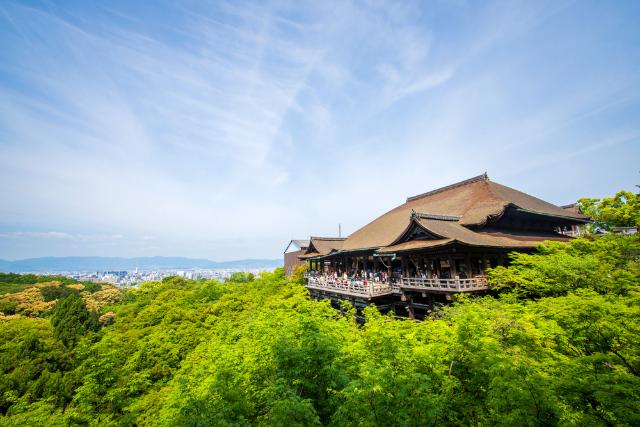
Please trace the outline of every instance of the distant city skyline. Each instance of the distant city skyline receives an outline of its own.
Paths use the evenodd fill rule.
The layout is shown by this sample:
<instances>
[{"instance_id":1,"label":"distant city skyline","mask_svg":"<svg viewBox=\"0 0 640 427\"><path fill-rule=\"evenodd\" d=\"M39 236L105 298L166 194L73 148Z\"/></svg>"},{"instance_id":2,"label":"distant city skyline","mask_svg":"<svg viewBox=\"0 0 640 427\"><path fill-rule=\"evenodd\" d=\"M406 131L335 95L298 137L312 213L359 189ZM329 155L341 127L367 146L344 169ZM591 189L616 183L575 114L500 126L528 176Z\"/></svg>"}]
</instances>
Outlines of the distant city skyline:
<instances>
[{"instance_id":1,"label":"distant city skyline","mask_svg":"<svg viewBox=\"0 0 640 427\"><path fill-rule=\"evenodd\" d=\"M640 183L640 3L631 1L449 2L217 2L210 4L163 2L23 2L8 0L0 5L0 259L10 260L48 256L181 256L221 261L249 258L279 258L291 238L338 234L339 223L344 237L411 196L486 172L492 180L559 205L575 202L579 197L606 197Z\"/></svg>"}]
</instances>

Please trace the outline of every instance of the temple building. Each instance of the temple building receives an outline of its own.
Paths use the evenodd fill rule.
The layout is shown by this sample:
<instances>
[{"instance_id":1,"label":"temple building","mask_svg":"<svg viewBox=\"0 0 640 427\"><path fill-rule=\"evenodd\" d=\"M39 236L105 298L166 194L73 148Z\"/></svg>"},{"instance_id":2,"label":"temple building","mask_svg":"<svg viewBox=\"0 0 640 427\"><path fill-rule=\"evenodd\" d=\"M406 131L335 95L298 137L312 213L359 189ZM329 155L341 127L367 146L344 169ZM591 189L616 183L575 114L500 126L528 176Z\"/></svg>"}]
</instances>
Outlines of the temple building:
<instances>
[{"instance_id":1,"label":"temple building","mask_svg":"<svg viewBox=\"0 0 640 427\"><path fill-rule=\"evenodd\" d=\"M309 245L306 251L299 258L303 260L314 260L331 254L342 249L342 245L346 238L334 237L314 237L312 236L309 241Z\"/></svg>"},{"instance_id":2,"label":"temple building","mask_svg":"<svg viewBox=\"0 0 640 427\"><path fill-rule=\"evenodd\" d=\"M298 239L294 239L289 242L284 252L284 269L286 275L291 275L294 271L297 266L305 263L305 261L300 258L306 251L309 245L309 240Z\"/></svg>"},{"instance_id":3,"label":"temple building","mask_svg":"<svg viewBox=\"0 0 640 427\"><path fill-rule=\"evenodd\" d=\"M450 299L452 294L463 292L482 292L488 289L485 273L488 268L508 264L508 253L514 251L532 252L541 242L549 240L570 241L561 231L590 221L579 212L569 211L529 195L494 182L484 174L473 178L408 198L406 202L381 216L344 239L312 237L308 247L299 258L310 263L306 286L315 298L347 299L362 307L372 302L384 309L407 311L410 317L425 315L439 301Z\"/></svg>"}]
</instances>

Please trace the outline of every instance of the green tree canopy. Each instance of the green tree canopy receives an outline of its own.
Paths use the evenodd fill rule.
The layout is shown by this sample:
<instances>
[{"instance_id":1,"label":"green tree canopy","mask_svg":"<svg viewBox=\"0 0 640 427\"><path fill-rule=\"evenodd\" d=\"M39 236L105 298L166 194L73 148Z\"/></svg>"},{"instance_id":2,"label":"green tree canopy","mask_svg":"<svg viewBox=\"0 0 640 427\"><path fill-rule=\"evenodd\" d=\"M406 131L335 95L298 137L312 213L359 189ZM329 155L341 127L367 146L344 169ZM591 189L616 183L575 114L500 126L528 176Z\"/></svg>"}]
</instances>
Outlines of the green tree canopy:
<instances>
[{"instance_id":1,"label":"green tree canopy","mask_svg":"<svg viewBox=\"0 0 640 427\"><path fill-rule=\"evenodd\" d=\"M87 309L84 302L80 296L74 292L57 302L51 314L51 322L54 337L62 342L67 347L73 347L82 336L88 331L95 331L99 329L99 324L97 315Z\"/></svg>"},{"instance_id":2,"label":"green tree canopy","mask_svg":"<svg viewBox=\"0 0 640 427\"><path fill-rule=\"evenodd\" d=\"M581 211L592 219L595 225L601 228L608 230L612 227L617 227L640 226L640 194L636 194L626 191L620 191L615 196L603 199L587 198L583 198L578 201Z\"/></svg>"},{"instance_id":3,"label":"green tree canopy","mask_svg":"<svg viewBox=\"0 0 640 427\"><path fill-rule=\"evenodd\" d=\"M624 294L640 286L640 263L638 257L640 253L640 235L624 236L607 235L592 239L574 239L568 244L560 242L548 242L538 248L537 252L530 254L514 252L510 254L512 264L508 267L496 267L488 272L493 291L513 291L519 296L529 298L549 296L562 296L576 289L587 288L602 294Z\"/></svg>"},{"instance_id":4,"label":"green tree canopy","mask_svg":"<svg viewBox=\"0 0 640 427\"><path fill-rule=\"evenodd\" d=\"M370 306L363 310L364 324L359 323L354 309L335 310L328 301L312 300L298 279L286 279L280 269L245 282L174 279L148 282L126 291L124 299L109 306L115 320L95 335L93 317L75 292L57 303L49 318L16 317L0 323L0 425L243 426L291 425L308 426L514 425L623 426L640 425L640 236L609 235L543 246L535 253L514 255L512 266L493 269L490 279L496 290L492 295L460 298L422 322L395 319Z\"/></svg>"}]
</instances>

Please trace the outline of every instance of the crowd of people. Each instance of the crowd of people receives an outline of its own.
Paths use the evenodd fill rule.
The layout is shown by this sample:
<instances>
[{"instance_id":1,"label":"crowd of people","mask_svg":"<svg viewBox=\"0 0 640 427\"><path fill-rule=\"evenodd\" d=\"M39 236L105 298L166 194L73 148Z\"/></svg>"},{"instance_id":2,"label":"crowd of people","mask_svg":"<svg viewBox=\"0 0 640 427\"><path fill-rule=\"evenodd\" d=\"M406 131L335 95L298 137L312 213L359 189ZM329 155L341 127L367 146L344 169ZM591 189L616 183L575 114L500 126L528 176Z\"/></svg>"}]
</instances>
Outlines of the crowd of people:
<instances>
[{"instance_id":1,"label":"crowd of people","mask_svg":"<svg viewBox=\"0 0 640 427\"><path fill-rule=\"evenodd\" d=\"M387 271L357 270L355 274L349 275L344 271L325 272L314 270L309 270L309 274L314 277L322 276L326 279L332 279L335 281L369 281L385 283L396 283L401 281L402 275L402 271L398 269L388 273ZM419 272L410 276L416 278L439 280L437 279L451 279L451 273L447 270L442 270L440 277L435 270L430 273L424 272ZM470 277L464 270L454 275L453 279L466 279Z\"/></svg>"}]
</instances>

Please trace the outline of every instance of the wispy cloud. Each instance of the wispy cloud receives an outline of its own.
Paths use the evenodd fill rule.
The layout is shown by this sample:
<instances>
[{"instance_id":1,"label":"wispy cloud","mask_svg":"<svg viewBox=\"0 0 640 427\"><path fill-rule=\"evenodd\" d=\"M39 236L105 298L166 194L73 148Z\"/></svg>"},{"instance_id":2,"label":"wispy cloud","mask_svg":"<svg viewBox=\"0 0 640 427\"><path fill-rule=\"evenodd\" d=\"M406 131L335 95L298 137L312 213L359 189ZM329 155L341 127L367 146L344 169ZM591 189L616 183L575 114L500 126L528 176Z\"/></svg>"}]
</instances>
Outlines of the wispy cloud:
<instances>
[{"instance_id":1,"label":"wispy cloud","mask_svg":"<svg viewBox=\"0 0 640 427\"><path fill-rule=\"evenodd\" d=\"M19 231L15 231L17 232L0 233L0 238L44 238L65 239L71 237L70 235L66 233L53 231L45 232L37 232Z\"/></svg>"},{"instance_id":2,"label":"wispy cloud","mask_svg":"<svg viewBox=\"0 0 640 427\"><path fill-rule=\"evenodd\" d=\"M0 254L29 253L28 239L61 243L50 250L74 252L110 250L88 235L118 244L117 251L180 253L216 258L278 255L284 239L311 234L334 234L339 221L350 232L409 195L487 170L497 179L505 177L541 196L556 183L559 172L576 185L595 164L584 157L592 153L609 160L607 150L625 150L624 163L638 154L637 143L601 144L637 131L639 104L637 38L618 29L633 27L631 6L580 8L570 3L546 2L536 4L387 2L217 2L213 4L144 3L119 5L28 3L5 1L0 6L0 225L1 229L58 231L9 231L0 235L19 246L1 248ZM553 170L535 185L527 174L546 162ZM562 156L583 163L582 169L569 169L550 161ZM622 166L610 174L618 187L629 177ZM563 194L563 202L579 195L574 192ZM604 42L614 36L618 50Z\"/></svg>"},{"instance_id":3,"label":"wispy cloud","mask_svg":"<svg viewBox=\"0 0 640 427\"><path fill-rule=\"evenodd\" d=\"M43 232L37 231L14 231L10 232L4 232L0 233L0 238L17 239L62 239L78 241L110 241L123 239L125 236L118 234L107 235L103 234L72 234L56 231L47 231Z\"/></svg>"}]
</instances>

